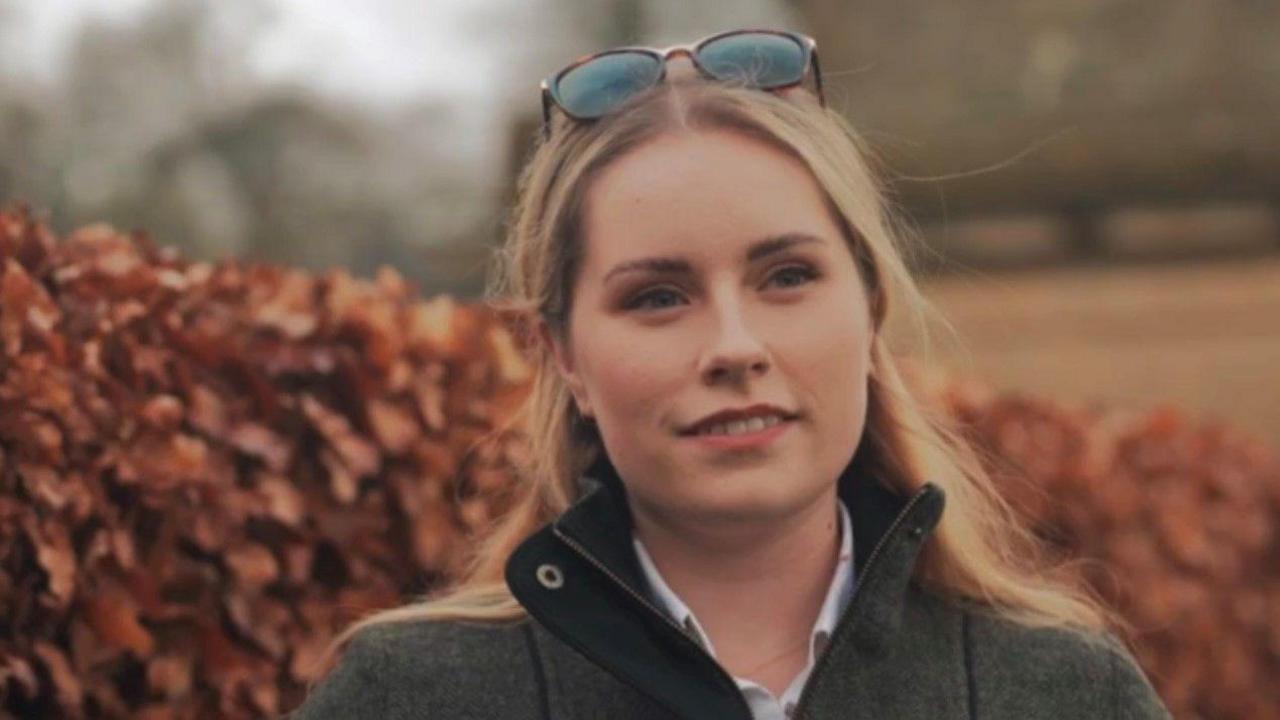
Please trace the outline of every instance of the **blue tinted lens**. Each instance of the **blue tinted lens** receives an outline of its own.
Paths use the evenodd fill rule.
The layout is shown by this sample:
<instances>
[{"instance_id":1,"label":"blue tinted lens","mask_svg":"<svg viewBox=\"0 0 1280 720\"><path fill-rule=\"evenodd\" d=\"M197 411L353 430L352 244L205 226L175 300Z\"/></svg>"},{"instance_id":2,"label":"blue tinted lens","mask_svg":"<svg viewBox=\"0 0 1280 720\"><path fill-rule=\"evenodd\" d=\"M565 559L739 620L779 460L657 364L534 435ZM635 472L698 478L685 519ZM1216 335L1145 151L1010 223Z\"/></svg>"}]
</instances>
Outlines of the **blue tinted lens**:
<instances>
[{"instance_id":1,"label":"blue tinted lens","mask_svg":"<svg viewBox=\"0 0 1280 720\"><path fill-rule=\"evenodd\" d=\"M557 99L567 112L579 118L596 118L638 93L656 84L662 72L662 65L656 57L647 54L634 52L620 52L601 55L570 70L556 82Z\"/></svg>"},{"instance_id":2,"label":"blue tinted lens","mask_svg":"<svg viewBox=\"0 0 1280 720\"><path fill-rule=\"evenodd\" d=\"M796 40L786 36L764 33L741 33L712 40L698 48L697 59L704 69L719 80L731 82L738 82L757 88L770 88L798 83L804 76L806 53L804 47Z\"/></svg>"}]
</instances>

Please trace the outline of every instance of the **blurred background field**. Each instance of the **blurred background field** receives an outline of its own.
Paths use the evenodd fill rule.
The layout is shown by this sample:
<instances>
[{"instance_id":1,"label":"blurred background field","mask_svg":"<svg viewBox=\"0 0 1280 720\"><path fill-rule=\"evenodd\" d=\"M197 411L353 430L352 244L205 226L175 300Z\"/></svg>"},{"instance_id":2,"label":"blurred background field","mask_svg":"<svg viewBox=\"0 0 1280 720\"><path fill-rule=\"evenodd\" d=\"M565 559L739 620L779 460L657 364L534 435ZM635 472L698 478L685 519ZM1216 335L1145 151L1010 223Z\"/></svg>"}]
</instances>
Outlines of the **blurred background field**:
<instances>
[{"instance_id":1,"label":"blurred background field","mask_svg":"<svg viewBox=\"0 0 1280 720\"><path fill-rule=\"evenodd\" d=\"M102 668L94 681L108 704L110 682L153 683L151 701L188 696L250 715L296 702L306 658L340 621L328 607L341 596L353 607L373 607L447 577L457 543L499 510L498 451L474 461L463 451L511 402L491 384L518 386L518 367L477 310L488 253L500 239L516 172L538 127L537 81L576 56L612 45L680 43L729 27L786 26L816 37L830 100L868 140L905 226L909 259L957 335L937 344L939 371L980 379L982 393L950 395L953 411L973 420L1008 415L1011 430L986 425L985 439L1065 489L1076 475L1037 466L1034 456L1099 444L1143 481L1140 498L1173 502L1163 526L1103 548L1086 537L1090 519L1066 518L1068 545L1128 568L1163 563L1173 579L1134 613L1160 626L1214 617L1204 637L1229 625L1254 644L1164 646L1158 633L1143 658L1188 717L1280 717L1275 705L1238 704L1280 661L1279 609L1280 586L1249 574L1275 563L1280 482L1254 439L1280 447L1280 43L1280 6L1259 0L894 1L381 0L352 4L297 0L0 0L0 203L27 200L49 231L5 214L11 256L2 321L19 301L74 316L78 296L51 278L54 266L93 266L95 253L56 255L51 242L93 222L144 233L176 254L136 261L160 269L195 262L194 285L275 298L271 311L213 329L281 357L262 381L247 370L216 366L200 379L257 403L230 413L252 429L236 433L211 421L189 376L147 380L167 355L141 352L142 371L113 355L98 381L135 400L153 441L170 448L178 465L133 473L171 479L141 493L166 517L185 517L178 484L241 472L280 529L248 522L240 499L225 506L232 547L211 546L212 530L193 541L209 566L176 564L179 587L200 588L190 606L221 613L232 647L206 626L202 638L226 663L191 670L191 647L167 644L163 630L183 614L152 600L107 601L88 614L77 591L102 581L116 599L137 595L126 573L96 569L67 530L92 518L62 485L78 455L55 456L13 411L52 413L23 393L49 387L45 359L6 365L0 486L53 525L14 525L0 535L0 553L18 584L0 587L0 599L31 595L4 638L43 639L36 649L0 646L0 681L7 690L57 687L57 703L73 695L66 657ZM152 270L90 286L122 295L102 311L137 333L137 343L210 363L209 351L161 344L174 274ZM128 633L101 657L68 640L79 616L99 624L137 612L152 641ZM333 554L357 528L377 526L398 517L365 551L415 565L400 576ZM81 337L86 327L33 330L9 324L8 360ZM384 315L347 317L349 299L362 295L417 319L400 328ZM151 538L153 517L105 514L112 533ZM285 449L317 441L333 447L302 468ZM83 233L132 258L131 242L100 226ZM241 654L285 668L255 686ZM1213 513L1169 480L1188 477L1204 498L1231 499ZM325 286L337 305L296 306L312 282ZM282 475L327 496L299 500L280 487ZM1211 673L1175 659L1189 654L1222 654ZM1133 412L1088 419L1075 409L1097 404ZM438 408L444 366L462 378ZM1125 454L1114 433L1147 449L1145 461ZM150 282L166 287L131 304L125 294ZM282 601L309 608L307 619L279 615ZM1131 497L1098 500L1098 507L1133 507ZM303 411L301 387L325 402ZM257 262L277 263L276 270L233 270ZM1224 531L1223 516L1255 518ZM409 531L423 512L432 531ZM1195 699L1200 686L1226 700ZM468 343L449 341L453 320ZM199 471L189 451L216 467Z\"/></svg>"}]
</instances>

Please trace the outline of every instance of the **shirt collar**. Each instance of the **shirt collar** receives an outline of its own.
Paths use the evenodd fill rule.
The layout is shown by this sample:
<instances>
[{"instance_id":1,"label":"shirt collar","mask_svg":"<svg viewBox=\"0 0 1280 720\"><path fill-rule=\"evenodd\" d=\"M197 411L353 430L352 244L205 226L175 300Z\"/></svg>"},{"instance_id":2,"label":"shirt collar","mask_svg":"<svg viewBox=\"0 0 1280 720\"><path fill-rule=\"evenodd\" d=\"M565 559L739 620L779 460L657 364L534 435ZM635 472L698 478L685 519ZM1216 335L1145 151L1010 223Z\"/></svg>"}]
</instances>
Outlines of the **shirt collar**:
<instances>
[{"instance_id":1,"label":"shirt collar","mask_svg":"<svg viewBox=\"0 0 1280 720\"><path fill-rule=\"evenodd\" d=\"M838 500L841 539L837 565L824 600L810 635L810 663L822 651L836 625L840 615L851 599L856 580L854 572L853 535L849 513L843 501ZM650 589L650 593L668 615L678 623L714 657L715 653L713 646L692 612L667 584L656 567L651 557L638 537L633 537L633 543L641 569Z\"/></svg>"}]
</instances>

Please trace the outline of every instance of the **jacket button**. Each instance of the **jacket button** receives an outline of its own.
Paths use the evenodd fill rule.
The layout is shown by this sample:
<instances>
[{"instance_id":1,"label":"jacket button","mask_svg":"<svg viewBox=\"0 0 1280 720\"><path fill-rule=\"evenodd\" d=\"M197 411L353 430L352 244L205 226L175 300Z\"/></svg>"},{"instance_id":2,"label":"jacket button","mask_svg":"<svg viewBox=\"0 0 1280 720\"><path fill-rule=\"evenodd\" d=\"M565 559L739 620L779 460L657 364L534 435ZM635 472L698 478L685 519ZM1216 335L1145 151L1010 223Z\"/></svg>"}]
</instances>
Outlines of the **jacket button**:
<instances>
[{"instance_id":1,"label":"jacket button","mask_svg":"<svg viewBox=\"0 0 1280 720\"><path fill-rule=\"evenodd\" d=\"M542 564L536 570L536 578L540 584L549 589L558 589L564 585L564 577L562 572L559 567L553 564Z\"/></svg>"},{"instance_id":2,"label":"jacket button","mask_svg":"<svg viewBox=\"0 0 1280 720\"><path fill-rule=\"evenodd\" d=\"M917 526L912 526L909 531L909 534L914 538L920 538L924 533L923 527Z\"/></svg>"}]
</instances>

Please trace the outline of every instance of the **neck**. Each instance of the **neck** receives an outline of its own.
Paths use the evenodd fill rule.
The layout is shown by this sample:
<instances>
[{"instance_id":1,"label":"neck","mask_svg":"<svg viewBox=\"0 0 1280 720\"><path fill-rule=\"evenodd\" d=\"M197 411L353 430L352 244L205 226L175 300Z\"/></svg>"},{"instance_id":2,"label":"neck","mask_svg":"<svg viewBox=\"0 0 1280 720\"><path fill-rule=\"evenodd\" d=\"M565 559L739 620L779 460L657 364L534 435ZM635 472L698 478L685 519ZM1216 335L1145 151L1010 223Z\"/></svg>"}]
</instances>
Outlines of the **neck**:
<instances>
[{"instance_id":1,"label":"neck","mask_svg":"<svg viewBox=\"0 0 1280 720\"><path fill-rule=\"evenodd\" d=\"M833 577L840 541L835 489L801 512L767 523L680 521L648 513L633 505L635 531L667 584L693 612L711 640L719 661L730 673L754 680L779 693L806 662L809 636Z\"/></svg>"}]
</instances>

